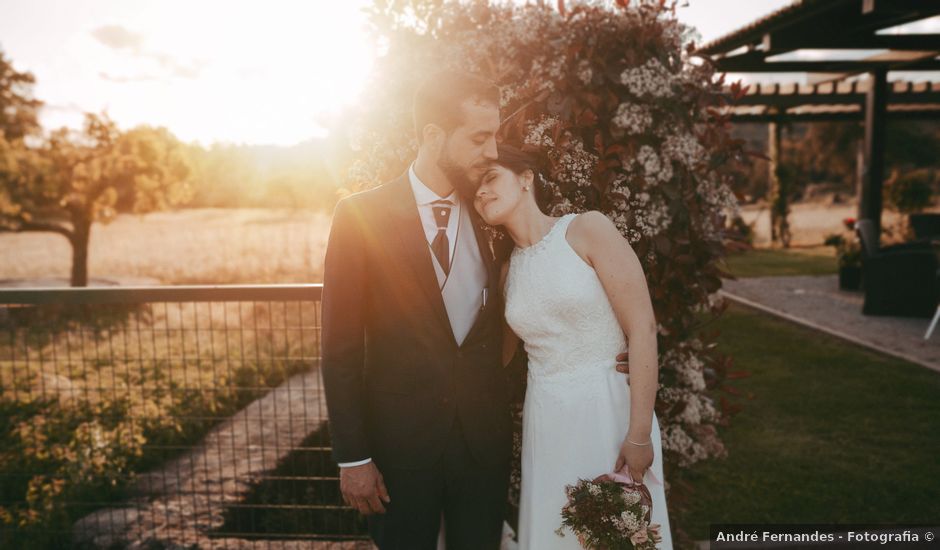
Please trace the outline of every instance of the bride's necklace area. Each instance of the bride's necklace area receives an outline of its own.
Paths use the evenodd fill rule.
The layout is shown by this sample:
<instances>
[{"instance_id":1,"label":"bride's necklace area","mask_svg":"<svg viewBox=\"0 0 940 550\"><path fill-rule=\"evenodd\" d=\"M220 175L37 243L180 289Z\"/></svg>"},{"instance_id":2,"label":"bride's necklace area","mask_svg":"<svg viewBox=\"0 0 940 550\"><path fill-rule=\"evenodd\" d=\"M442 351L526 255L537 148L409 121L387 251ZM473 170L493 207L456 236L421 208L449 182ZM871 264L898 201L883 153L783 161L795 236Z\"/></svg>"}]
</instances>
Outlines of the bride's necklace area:
<instances>
[{"instance_id":1,"label":"bride's necklace area","mask_svg":"<svg viewBox=\"0 0 940 550\"><path fill-rule=\"evenodd\" d=\"M560 216L552 224L544 235L537 241L530 246L520 247L517 244L513 250L513 255L525 254L536 249L544 247L548 240L559 224L561 220Z\"/></svg>"}]
</instances>

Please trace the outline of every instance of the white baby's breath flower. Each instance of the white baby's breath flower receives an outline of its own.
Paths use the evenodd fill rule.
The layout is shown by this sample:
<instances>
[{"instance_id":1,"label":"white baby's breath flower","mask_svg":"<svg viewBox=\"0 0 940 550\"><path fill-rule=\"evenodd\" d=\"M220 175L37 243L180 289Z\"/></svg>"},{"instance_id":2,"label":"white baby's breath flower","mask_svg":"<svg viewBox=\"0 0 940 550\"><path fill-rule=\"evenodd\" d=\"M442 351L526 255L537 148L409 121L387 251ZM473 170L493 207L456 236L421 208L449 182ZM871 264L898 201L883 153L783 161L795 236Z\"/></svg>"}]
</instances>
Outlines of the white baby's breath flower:
<instances>
[{"instance_id":1,"label":"white baby's breath flower","mask_svg":"<svg viewBox=\"0 0 940 550\"><path fill-rule=\"evenodd\" d=\"M559 122L558 118L554 116L544 116L537 122L528 124L526 136L524 140L526 144L549 148L554 147L554 141L551 134Z\"/></svg>"},{"instance_id":2,"label":"white baby's breath flower","mask_svg":"<svg viewBox=\"0 0 940 550\"><path fill-rule=\"evenodd\" d=\"M705 151L703 147L693 135L687 133L683 133L678 135L671 135L667 137L663 145L663 153L666 157L677 161L692 169L696 168L705 158Z\"/></svg>"},{"instance_id":3,"label":"white baby's breath flower","mask_svg":"<svg viewBox=\"0 0 940 550\"><path fill-rule=\"evenodd\" d=\"M624 70L621 74L621 83L626 86L629 92L637 97L654 97L659 98L670 97L674 95L672 87L674 77L658 59L652 58L641 66Z\"/></svg>"},{"instance_id":4,"label":"white baby's breath flower","mask_svg":"<svg viewBox=\"0 0 940 550\"><path fill-rule=\"evenodd\" d=\"M597 156L584 149L583 144L580 140L571 140L565 151L561 153L558 159L559 171L558 176L561 180L575 185L581 187L587 187L592 185L592 177L598 159Z\"/></svg>"},{"instance_id":5,"label":"white baby's breath flower","mask_svg":"<svg viewBox=\"0 0 940 550\"><path fill-rule=\"evenodd\" d=\"M578 78L581 82L586 85L590 83L593 77L593 72L589 62L587 60L583 60L579 62L577 73Z\"/></svg>"},{"instance_id":6,"label":"white baby's breath flower","mask_svg":"<svg viewBox=\"0 0 940 550\"><path fill-rule=\"evenodd\" d=\"M641 105L634 103L621 103L616 114L613 119L613 123L622 128L629 134L641 134L648 130L653 122L652 114L649 109Z\"/></svg>"}]
</instances>

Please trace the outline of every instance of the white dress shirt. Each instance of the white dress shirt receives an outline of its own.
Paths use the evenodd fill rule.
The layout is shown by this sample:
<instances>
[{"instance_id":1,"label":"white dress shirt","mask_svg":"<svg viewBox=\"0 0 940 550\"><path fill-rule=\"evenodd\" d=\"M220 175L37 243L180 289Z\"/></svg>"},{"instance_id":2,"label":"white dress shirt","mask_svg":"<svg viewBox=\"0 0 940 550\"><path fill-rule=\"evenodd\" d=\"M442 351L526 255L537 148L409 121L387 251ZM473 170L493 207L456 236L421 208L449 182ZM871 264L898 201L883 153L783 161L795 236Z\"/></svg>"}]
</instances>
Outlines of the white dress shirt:
<instances>
[{"instance_id":1,"label":"white dress shirt","mask_svg":"<svg viewBox=\"0 0 940 550\"><path fill-rule=\"evenodd\" d=\"M449 200L453 205L449 216L446 232L449 244L449 263L452 264L456 245L456 235L460 212L460 203L455 189L446 197L441 197L419 179L414 170L413 163L409 169L409 178L415 198L429 248L438 234L438 227L434 214L432 202L443 200ZM432 257L436 262L436 257L432 252Z\"/></svg>"},{"instance_id":2,"label":"white dress shirt","mask_svg":"<svg viewBox=\"0 0 940 550\"><path fill-rule=\"evenodd\" d=\"M456 244L456 232L459 219L461 202L458 198L457 191L453 190L447 197L441 197L419 179L414 170L413 162L408 171L409 179L429 248L436 237L438 228L434 215L432 202L440 200L448 200L453 204L448 220L448 225L446 232L450 246L449 255L450 262L452 265ZM371 462L371 457L360 461L344 463L339 463L339 467L350 467L362 465ZM437 262L436 256L431 252L432 261Z\"/></svg>"}]
</instances>

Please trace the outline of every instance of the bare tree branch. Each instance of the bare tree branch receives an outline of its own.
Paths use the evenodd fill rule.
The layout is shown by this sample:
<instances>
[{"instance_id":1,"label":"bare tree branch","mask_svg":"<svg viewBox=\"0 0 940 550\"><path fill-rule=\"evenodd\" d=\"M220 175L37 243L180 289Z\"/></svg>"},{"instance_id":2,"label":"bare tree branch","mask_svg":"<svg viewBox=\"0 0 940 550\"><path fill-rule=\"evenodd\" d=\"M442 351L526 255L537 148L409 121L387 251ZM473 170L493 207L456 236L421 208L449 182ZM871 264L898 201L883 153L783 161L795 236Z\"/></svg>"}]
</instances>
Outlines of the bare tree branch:
<instances>
[{"instance_id":1,"label":"bare tree branch","mask_svg":"<svg viewBox=\"0 0 940 550\"><path fill-rule=\"evenodd\" d=\"M17 233L30 231L41 232L52 232L60 234L69 239L73 236L72 230L66 227L52 223L38 222L29 222L19 221L16 227L11 227L0 224L0 233L9 232Z\"/></svg>"}]
</instances>

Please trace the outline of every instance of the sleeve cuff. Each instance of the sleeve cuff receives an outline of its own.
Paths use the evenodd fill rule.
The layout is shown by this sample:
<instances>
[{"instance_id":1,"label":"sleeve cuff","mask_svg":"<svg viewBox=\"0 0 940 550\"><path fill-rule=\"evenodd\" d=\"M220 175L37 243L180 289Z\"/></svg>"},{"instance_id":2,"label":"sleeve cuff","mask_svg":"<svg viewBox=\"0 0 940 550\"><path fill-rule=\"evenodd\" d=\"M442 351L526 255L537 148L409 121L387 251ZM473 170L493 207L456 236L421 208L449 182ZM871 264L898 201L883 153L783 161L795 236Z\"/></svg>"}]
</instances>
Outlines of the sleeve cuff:
<instances>
[{"instance_id":1,"label":"sleeve cuff","mask_svg":"<svg viewBox=\"0 0 940 550\"><path fill-rule=\"evenodd\" d=\"M372 461L371 457L366 459L354 462L350 462L338 463L338 466L342 468L358 466L366 464Z\"/></svg>"}]
</instances>

